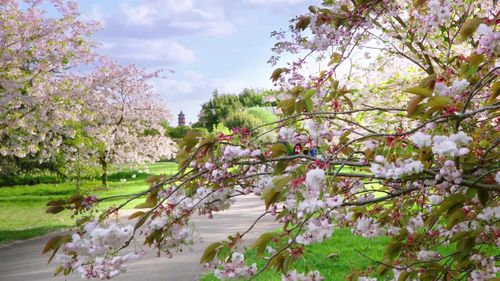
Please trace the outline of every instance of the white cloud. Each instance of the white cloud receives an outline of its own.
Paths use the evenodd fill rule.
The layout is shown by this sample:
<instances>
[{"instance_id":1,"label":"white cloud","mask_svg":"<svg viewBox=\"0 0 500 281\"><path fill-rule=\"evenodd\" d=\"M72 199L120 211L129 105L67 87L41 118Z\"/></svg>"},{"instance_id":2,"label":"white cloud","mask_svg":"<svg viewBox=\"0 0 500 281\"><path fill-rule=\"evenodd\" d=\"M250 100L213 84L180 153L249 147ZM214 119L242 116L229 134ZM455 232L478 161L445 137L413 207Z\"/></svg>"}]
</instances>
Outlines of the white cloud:
<instances>
[{"instance_id":1,"label":"white cloud","mask_svg":"<svg viewBox=\"0 0 500 281\"><path fill-rule=\"evenodd\" d=\"M148 28L171 28L181 30L206 32L210 34L219 35L225 35L234 32L235 28L226 18L225 11L222 7L211 5L199 6L207 3L201 2L197 5L191 0L143 0L137 5L131 5L127 3L120 4L119 9L120 15L119 20L128 26Z\"/></svg>"},{"instance_id":2,"label":"white cloud","mask_svg":"<svg viewBox=\"0 0 500 281\"><path fill-rule=\"evenodd\" d=\"M186 13L193 9L193 2L190 0L177 1L173 0L151 0L147 1L141 1L141 4L134 6L124 3L119 6L121 12L125 15L126 23L133 25L151 25L160 20L171 17L175 15Z\"/></svg>"},{"instance_id":3,"label":"white cloud","mask_svg":"<svg viewBox=\"0 0 500 281\"><path fill-rule=\"evenodd\" d=\"M88 16L92 19L98 21L101 25L101 27L105 28L106 24L106 18L107 16L101 6L97 5L92 5L91 8L91 10Z\"/></svg>"},{"instance_id":4,"label":"white cloud","mask_svg":"<svg viewBox=\"0 0 500 281\"><path fill-rule=\"evenodd\" d=\"M196 20L191 21L187 20L179 20L175 21L172 21L169 26L180 29L185 30L197 31L198 30L206 30L207 33L213 35L225 35L234 32L235 28L231 23L223 21L212 21L207 22Z\"/></svg>"},{"instance_id":5,"label":"white cloud","mask_svg":"<svg viewBox=\"0 0 500 281\"><path fill-rule=\"evenodd\" d=\"M114 44L112 43L104 44L103 47L113 57L121 60L132 61L139 63L143 63L161 65L176 63L186 64L187 63L193 63L196 59L194 51L186 47L175 41L168 39L138 39L128 38L119 40Z\"/></svg>"}]
</instances>

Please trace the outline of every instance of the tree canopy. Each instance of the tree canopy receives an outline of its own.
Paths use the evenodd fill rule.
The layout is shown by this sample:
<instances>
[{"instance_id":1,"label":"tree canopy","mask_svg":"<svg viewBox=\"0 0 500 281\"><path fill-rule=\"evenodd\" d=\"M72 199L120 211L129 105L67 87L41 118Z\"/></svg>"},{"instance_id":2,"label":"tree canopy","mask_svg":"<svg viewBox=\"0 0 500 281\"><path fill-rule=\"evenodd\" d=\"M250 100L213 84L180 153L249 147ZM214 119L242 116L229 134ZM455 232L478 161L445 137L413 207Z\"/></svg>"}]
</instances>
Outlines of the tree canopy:
<instances>
[{"instance_id":1,"label":"tree canopy","mask_svg":"<svg viewBox=\"0 0 500 281\"><path fill-rule=\"evenodd\" d=\"M237 95L231 94L219 94L218 91L215 91L211 100L203 104L200 112L199 119L195 126L199 126L207 128L211 132L214 125L222 122L232 114L248 108L255 107L269 106L272 104L264 100L266 95L270 95L270 91L263 91L259 92L250 89L246 89Z\"/></svg>"}]
</instances>

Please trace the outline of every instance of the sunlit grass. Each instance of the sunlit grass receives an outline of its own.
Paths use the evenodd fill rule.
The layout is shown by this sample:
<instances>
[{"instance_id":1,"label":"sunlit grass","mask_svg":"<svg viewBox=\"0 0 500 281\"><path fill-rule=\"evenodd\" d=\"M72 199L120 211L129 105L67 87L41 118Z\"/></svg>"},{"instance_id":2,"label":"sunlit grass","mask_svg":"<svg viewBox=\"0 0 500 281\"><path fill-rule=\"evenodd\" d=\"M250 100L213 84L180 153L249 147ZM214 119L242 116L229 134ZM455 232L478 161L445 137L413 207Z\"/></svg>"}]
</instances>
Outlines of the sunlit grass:
<instances>
[{"instance_id":1,"label":"sunlit grass","mask_svg":"<svg viewBox=\"0 0 500 281\"><path fill-rule=\"evenodd\" d=\"M344 280L345 276L349 274L354 270L366 269L370 267L376 267L377 263L372 260L382 260L383 256L383 250L388 238L384 237L369 239L354 235L347 229L336 229L333 234L331 239L325 241L306 248L303 258L299 260L294 268L299 272L306 272L318 270L325 278L325 280ZM272 270L264 272L255 278L256 281L276 281L281 280L281 273ZM255 251L250 249L245 252L245 258L248 265L256 261L258 268L263 268L265 261L256 258ZM202 277L200 281L213 281L218 280L210 273ZM371 260L363 256L371 258Z\"/></svg>"},{"instance_id":2,"label":"sunlit grass","mask_svg":"<svg viewBox=\"0 0 500 281\"><path fill-rule=\"evenodd\" d=\"M75 219L70 217L71 213L67 211L54 215L45 213L46 207L46 203L51 200L66 199L76 193L76 184L72 182L65 183L39 184L27 186L18 185L9 187L0 187L0 243L33 237L45 234L55 230L74 226ZM85 195L97 195L99 198L123 194L134 194L145 190L149 187L145 181L149 174L143 173L141 174L134 170L124 170L113 173L109 176L109 188L104 191L98 179L84 182L81 187L81 193ZM171 175L177 171L177 164L172 162L162 162L153 164L148 167L151 174L160 174ZM105 208L120 204L125 199L118 199L113 201L102 203L99 208ZM143 200L139 199L126 206L132 208ZM121 179L126 179L126 182L121 182Z\"/></svg>"}]
</instances>

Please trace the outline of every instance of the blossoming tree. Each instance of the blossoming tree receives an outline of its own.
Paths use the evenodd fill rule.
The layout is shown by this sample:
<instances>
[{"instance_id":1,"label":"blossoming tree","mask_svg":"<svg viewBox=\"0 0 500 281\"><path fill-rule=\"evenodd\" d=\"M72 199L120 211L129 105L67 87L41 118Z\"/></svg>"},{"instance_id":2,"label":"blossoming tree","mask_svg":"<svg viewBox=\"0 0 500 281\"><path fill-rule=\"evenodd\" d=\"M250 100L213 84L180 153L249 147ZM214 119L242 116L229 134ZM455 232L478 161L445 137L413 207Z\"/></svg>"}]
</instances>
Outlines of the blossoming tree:
<instances>
[{"instance_id":1,"label":"blossoming tree","mask_svg":"<svg viewBox=\"0 0 500 281\"><path fill-rule=\"evenodd\" d=\"M162 123L170 118L170 113L149 82L151 78L158 77L158 72L149 73L132 65L124 67L108 59L102 59L102 65L93 73L85 78L84 84L88 86L88 97L84 106L93 112L83 122L83 130L90 139L90 145L96 149L89 150L90 156L94 155L97 159L102 168L102 177L103 185L107 186L108 164L142 164L146 162L154 162L159 160L163 157L172 157L175 152L175 146L172 140L166 136Z\"/></svg>"},{"instance_id":2,"label":"blossoming tree","mask_svg":"<svg viewBox=\"0 0 500 281\"><path fill-rule=\"evenodd\" d=\"M67 70L94 60L93 43L86 39L98 28L97 23L83 20L79 15L78 6L74 3L52 0L60 17L56 19L45 16L40 1L0 1L0 8L0 137L0 155L7 157L12 156L22 158L35 155L42 161L51 157L66 137L74 137L75 131L71 124L80 119L80 101L85 94L77 74ZM26 5L25 10L21 5Z\"/></svg>"},{"instance_id":3,"label":"blossoming tree","mask_svg":"<svg viewBox=\"0 0 500 281\"><path fill-rule=\"evenodd\" d=\"M128 247L134 239L142 239L161 253L173 255L174 250L191 246L193 234L191 218L195 213L212 219L212 214L231 207L235 197L259 195L266 210L255 221L271 215L282 227L275 232L265 233L252 245L266 264L261 268L246 264L243 255L236 250L245 240L246 233L228 233L227 239L210 245L201 255L201 263L213 268L218 279L251 278L266 270L282 271L283 280L323 280L320 272L297 272L293 266L306 247L335 235L335 228L350 228L354 234L366 237L385 235L390 238L377 270L355 271L348 277L352 280L371 280L379 276L393 280L489 280L497 276L496 257L491 250L500 244L498 193L500 189L500 175L498 165L498 110L500 106L497 58L500 53L500 34L497 30L498 12L492 1L393 1L389 0L339 1L324 0L323 4L294 19L289 32L275 32L278 41L271 63L278 64L280 55L287 52L297 59L275 70L271 78L284 93L276 98L282 113L281 119L271 124L280 137L271 144L259 144L258 140L263 134L255 135L243 128L230 135L204 135L190 132L178 146L179 172L171 177L150 177L150 187L142 193L130 195L127 202L96 217L86 213L78 222L79 230L72 235L54 237L43 251L51 252L59 264L57 271L66 274L76 271L84 277L106 279L121 274L125 262L141 255ZM145 195L148 199L138 207L151 209L130 215L132 227L107 222L107 216L134 199ZM83 213L107 198L74 197L67 201L50 203L52 210L72 209L75 213ZM353 62L356 54L367 49L375 50L377 57L368 66ZM315 59L326 63L319 73L308 74L304 71ZM391 73L389 66L399 70Z\"/></svg>"},{"instance_id":4,"label":"blossoming tree","mask_svg":"<svg viewBox=\"0 0 500 281\"><path fill-rule=\"evenodd\" d=\"M0 155L6 162L29 158L34 164L63 159L66 173L79 170L82 163L89 166L96 160L103 168L103 184L107 186L107 174L108 164L133 164L156 161L163 157L170 157L175 150L173 143L165 134L161 123L169 118L169 110L153 89L149 79L157 76L159 72L149 73L135 66L124 67L115 62L98 56L95 52L95 44L87 39L99 28L98 23L82 18L75 2L58 0L48 1L59 15L58 19L49 17L44 12L43 1L22 1L10 0L0 2ZM78 67L95 66L99 68L93 73L78 71Z\"/></svg>"}]
</instances>

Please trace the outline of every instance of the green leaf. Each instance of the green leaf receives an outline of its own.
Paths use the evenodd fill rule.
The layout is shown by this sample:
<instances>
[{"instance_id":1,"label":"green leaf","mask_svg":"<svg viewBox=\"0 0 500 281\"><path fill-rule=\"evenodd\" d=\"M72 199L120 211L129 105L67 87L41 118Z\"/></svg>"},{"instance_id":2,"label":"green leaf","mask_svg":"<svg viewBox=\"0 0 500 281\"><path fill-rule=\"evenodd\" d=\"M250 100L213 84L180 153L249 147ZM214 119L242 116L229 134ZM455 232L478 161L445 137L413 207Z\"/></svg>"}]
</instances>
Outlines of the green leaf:
<instances>
[{"instance_id":1,"label":"green leaf","mask_svg":"<svg viewBox=\"0 0 500 281\"><path fill-rule=\"evenodd\" d=\"M354 105L352 101L347 96L343 96L344 101L345 101L351 110L355 109L354 108Z\"/></svg>"},{"instance_id":2,"label":"green leaf","mask_svg":"<svg viewBox=\"0 0 500 281\"><path fill-rule=\"evenodd\" d=\"M448 223L446 227L447 229L451 229L454 226L465 219L465 215L462 208L455 208L455 210L447 217ZM460 206L459 204L458 206Z\"/></svg>"},{"instance_id":3,"label":"green leaf","mask_svg":"<svg viewBox=\"0 0 500 281\"><path fill-rule=\"evenodd\" d=\"M150 235L145 238L145 240L144 244L146 244L150 246L156 241L160 241L162 236L163 231L160 229L155 229Z\"/></svg>"},{"instance_id":4,"label":"green leaf","mask_svg":"<svg viewBox=\"0 0 500 281\"><path fill-rule=\"evenodd\" d=\"M65 208L65 207L58 205L54 205L56 206L50 206L50 207L46 209L46 213L56 214L66 209Z\"/></svg>"},{"instance_id":5,"label":"green leaf","mask_svg":"<svg viewBox=\"0 0 500 281\"><path fill-rule=\"evenodd\" d=\"M404 93L405 92L418 95L425 97L430 97L432 96L432 92L430 89L421 87L410 87L412 88L405 89Z\"/></svg>"},{"instance_id":6,"label":"green leaf","mask_svg":"<svg viewBox=\"0 0 500 281\"><path fill-rule=\"evenodd\" d=\"M412 116L416 111L416 110L420 104L425 98L426 97L420 96L416 96L412 98L408 104L407 110L408 116Z\"/></svg>"},{"instance_id":7,"label":"green leaf","mask_svg":"<svg viewBox=\"0 0 500 281\"><path fill-rule=\"evenodd\" d=\"M459 232L452 236L451 240L450 238L450 243L453 243L459 241L463 239L471 234L471 231L465 231L463 232Z\"/></svg>"},{"instance_id":8,"label":"green leaf","mask_svg":"<svg viewBox=\"0 0 500 281\"><path fill-rule=\"evenodd\" d=\"M482 19L478 18L474 18L467 20L463 25L459 32L459 33L462 38L463 39L467 39L467 38L472 36L479 26L483 21Z\"/></svg>"},{"instance_id":9,"label":"green leaf","mask_svg":"<svg viewBox=\"0 0 500 281\"><path fill-rule=\"evenodd\" d=\"M58 245L59 247L59 242L62 236L55 236L50 239L49 240L44 247L42 251L42 254L44 254L50 251L55 249Z\"/></svg>"},{"instance_id":10,"label":"green leaf","mask_svg":"<svg viewBox=\"0 0 500 281\"><path fill-rule=\"evenodd\" d=\"M69 204L73 204L79 202L80 202L85 198L81 195L77 195L79 194L75 195L74 195L69 198L68 201Z\"/></svg>"},{"instance_id":11,"label":"green leaf","mask_svg":"<svg viewBox=\"0 0 500 281\"><path fill-rule=\"evenodd\" d=\"M149 212L144 215L144 216L139 219L134 227L135 230L139 229L147 220L152 213L153 212Z\"/></svg>"},{"instance_id":12,"label":"green leaf","mask_svg":"<svg viewBox=\"0 0 500 281\"><path fill-rule=\"evenodd\" d=\"M137 209L148 208L152 208L156 206L158 202L158 200L157 196L158 192L156 192L152 191L148 196L146 199L145 203L140 204L134 207Z\"/></svg>"},{"instance_id":13,"label":"green leaf","mask_svg":"<svg viewBox=\"0 0 500 281\"><path fill-rule=\"evenodd\" d=\"M276 143L278 144L274 144L271 148L272 156L275 157L279 157L283 155L286 155L287 151L287 148L285 144L281 143Z\"/></svg>"},{"instance_id":14,"label":"green leaf","mask_svg":"<svg viewBox=\"0 0 500 281\"><path fill-rule=\"evenodd\" d=\"M380 264L382 265L379 265L377 269L377 273L379 276L383 276L387 274L386 273L390 270L390 267L384 264Z\"/></svg>"},{"instance_id":15,"label":"green leaf","mask_svg":"<svg viewBox=\"0 0 500 281\"><path fill-rule=\"evenodd\" d=\"M257 257L262 257L265 251L268 244L273 238L275 235L274 233L269 232L261 235L252 246L253 247L256 249L256 253Z\"/></svg>"},{"instance_id":16,"label":"green leaf","mask_svg":"<svg viewBox=\"0 0 500 281\"><path fill-rule=\"evenodd\" d=\"M405 270L401 272L399 276L398 281L406 281L410 275L410 272L409 272Z\"/></svg>"},{"instance_id":17,"label":"green leaf","mask_svg":"<svg viewBox=\"0 0 500 281\"><path fill-rule=\"evenodd\" d=\"M146 213L142 211L137 211L139 212L136 212L130 215L128 218L130 220L143 216Z\"/></svg>"},{"instance_id":18,"label":"green leaf","mask_svg":"<svg viewBox=\"0 0 500 281\"><path fill-rule=\"evenodd\" d=\"M398 241L392 241L386 246L384 256L390 259L392 259L396 258L399 254L401 250L402 246L402 242Z\"/></svg>"},{"instance_id":19,"label":"green leaf","mask_svg":"<svg viewBox=\"0 0 500 281\"><path fill-rule=\"evenodd\" d=\"M483 206L486 206L489 200L490 196L489 192L484 190L478 190L478 194L477 195L479 200Z\"/></svg>"},{"instance_id":20,"label":"green leaf","mask_svg":"<svg viewBox=\"0 0 500 281\"><path fill-rule=\"evenodd\" d=\"M156 206L156 203L151 201L150 202L146 201L146 202L139 204L134 207L136 209L143 209L152 208Z\"/></svg>"},{"instance_id":21,"label":"green leaf","mask_svg":"<svg viewBox=\"0 0 500 281\"><path fill-rule=\"evenodd\" d=\"M295 109L295 103L296 103L295 99L288 99L280 101L278 105L281 110L282 110L284 114L289 115L294 113Z\"/></svg>"},{"instance_id":22,"label":"green leaf","mask_svg":"<svg viewBox=\"0 0 500 281\"><path fill-rule=\"evenodd\" d=\"M483 62L485 57L484 56L484 55L477 54L473 54L469 56L469 61L471 65L477 66Z\"/></svg>"},{"instance_id":23,"label":"green leaf","mask_svg":"<svg viewBox=\"0 0 500 281\"><path fill-rule=\"evenodd\" d=\"M300 86L296 86L290 90L290 94L291 94L296 98L298 97L300 93L302 93L305 89L304 87Z\"/></svg>"},{"instance_id":24,"label":"green leaf","mask_svg":"<svg viewBox=\"0 0 500 281\"><path fill-rule=\"evenodd\" d=\"M491 87L491 91L490 89L491 95L494 97L492 98L496 98L500 93L500 81L495 82Z\"/></svg>"},{"instance_id":25,"label":"green leaf","mask_svg":"<svg viewBox=\"0 0 500 281\"><path fill-rule=\"evenodd\" d=\"M297 100L299 101L295 102L295 106L294 111L298 113L300 113L304 112L306 105L305 107L305 102L302 100Z\"/></svg>"},{"instance_id":26,"label":"green leaf","mask_svg":"<svg viewBox=\"0 0 500 281\"><path fill-rule=\"evenodd\" d=\"M276 69L272 72L271 77L270 77L273 82L275 82L280 79L281 74L286 70L283 68L278 68Z\"/></svg>"},{"instance_id":27,"label":"green leaf","mask_svg":"<svg viewBox=\"0 0 500 281\"><path fill-rule=\"evenodd\" d=\"M45 205L48 206L53 206L66 205L67 203L67 201L62 199L58 200L54 200L50 201Z\"/></svg>"},{"instance_id":28,"label":"green leaf","mask_svg":"<svg viewBox=\"0 0 500 281\"><path fill-rule=\"evenodd\" d=\"M304 100L304 102L305 108L307 112L312 112L314 108L313 102L311 98L308 98Z\"/></svg>"},{"instance_id":29,"label":"green leaf","mask_svg":"<svg viewBox=\"0 0 500 281\"><path fill-rule=\"evenodd\" d=\"M310 17L306 16L301 16L296 23L295 28L296 30L303 31L308 27L311 21Z\"/></svg>"},{"instance_id":30,"label":"green leaf","mask_svg":"<svg viewBox=\"0 0 500 281\"><path fill-rule=\"evenodd\" d=\"M342 57L342 55L340 53L336 52L332 54L330 60L328 64L329 66L339 63Z\"/></svg>"},{"instance_id":31,"label":"green leaf","mask_svg":"<svg viewBox=\"0 0 500 281\"><path fill-rule=\"evenodd\" d=\"M218 242L217 242L210 244L205 250L203 254L200 259L200 264L210 263L215 257L217 253L218 248L222 246L222 243Z\"/></svg>"},{"instance_id":32,"label":"green leaf","mask_svg":"<svg viewBox=\"0 0 500 281\"><path fill-rule=\"evenodd\" d=\"M283 210L279 212L275 219L277 221L281 220L281 219L289 214L289 210L287 209L283 209Z\"/></svg>"},{"instance_id":33,"label":"green leaf","mask_svg":"<svg viewBox=\"0 0 500 281\"><path fill-rule=\"evenodd\" d=\"M217 258L222 261L226 261L229 257L231 253L231 250L229 246L225 244L229 243L225 241L224 246L220 247L217 252Z\"/></svg>"},{"instance_id":34,"label":"green leaf","mask_svg":"<svg viewBox=\"0 0 500 281\"><path fill-rule=\"evenodd\" d=\"M52 276L56 276L61 273L64 269L65 268L61 265L58 265L54 271L54 275Z\"/></svg>"},{"instance_id":35,"label":"green leaf","mask_svg":"<svg viewBox=\"0 0 500 281\"><path fill-rule=\"evenodd\" d=\"M71 241L72 239L71 235L65 235L61 236L55 236L50 239L46 244L42 251L42 255L52 250L53 252L51 256L48 261L49 264L59 249L62 245Z\"/></svg>"},{"instance_id":36,"label":"green leaf","mask_svg":"<svg viewBox=\"0 0 500 281\"><path fill-rule=\"evenodd\" d=\"M81 226L89 221L94 217L91 216L87 216L83 217L79 219L76 220L76 224L77 226Z\"/></svg>"},{"instance_id":37,"label":"green leaf","mask_svg":"<svg viewBox=\"0 0 500 281\"><path fill-rule=\"evenodd\" d=\"M433 96L435 97L431 97L428 102L428 105L432 108L436 107L437 108L443 107L451 103L452 101L452 99L448 97L442 96Z\"/></svg>"},{"instance_id":38,"label":"green leaf","mask_svg":"<svg viewBox=\"0 0 500 281\"><path fill-rule=\"evenodd\" d=\"M275 189L280 190L284 188L292 179L290 176L280 176L273 178L273 180L272 181Z\"/></svg>"},{"instance_id":39,"label":"green leaf","mask_svg":"<svg viewBox=\"0 0 500 281\"><path fill-rule=\"evenodd\" d=\"M145 183L146 182L150 184L157 182L161 179L161 177L157 175L152 175L150 176L145 179Z\"/></svg>"},{"instance_id":40,"label":"green leaf","mask_svg":"<svg viewBox=\"0 0 500 281\"><path fill-rule=\"evenodd\" d=\"M274 169L274 174L277 175L281 175L285 171L288 166L288 161L278 161Z\"/></svg>"},{"instance_id":41,"label":"green leaf","mask_svg":"<svg viewBox=\"0 0 500 281\"><path fill-rule=\"evenodd\" d=\"M421 87L429 89L434 89L434 87L436 80L436 76L437 75L433 74L428 76L419 82L419 87Z\"/></svg>"},{"instance_id":42,"label":"green leaf","mask_svg":"<svg viewBox=\"0 0 500 281\"><path fill-rule=\"evenodd\" d=\"M441 202L438 212L442 214L443 213L447 212L451 209L457 205L462 204L465 200L466 202L466 196L462 194L453 194Z\"/></svg>"},{"instance_id":43,"label":"green leaf","mask_svg":"<svg viewBox=\"0 0 500 281\"><path fill-rule=\"evenodd\" d=\"M434 212L430 214L425 221L425 226L431 228L432 228L437 221L439 217L439 215L435 212Z\"/></svg>"},{"instance_id":44,"label":"green leaf","mask_svg":"<svg viewBox=\"0 0 500 281\"><path fill-rule=\"evenodd\" d=\"M308 89L308 90L304 92L304 100L309 99L311 99L314 95L316 92L316 91L312 89Z\"/></svg>"},{"instance_id":45,"label":"green leaf","mask_svg":"<svg viewBox=\"0 0 500 281\"><path fill-rule=\"evenodd\" d=\"M182 142L180 142L179 146L188 150L192 148L198 144L199 140L199 139L202 135L202 132L196 131L197 130L192 130L187 133L186 134L183 139Z\"/></svg>"},{"instance_id":46,"label":"green leaf","mask_svg":"<svg viewBox=\"0 0 500 281\"><path fill-rule=\"evenodd\" d=\"M272 181L274 185L263 190L262 195L261 195L265 202L266 210L274 203L280 198L280 193L286 184L290 182L291 178L292 177L284 176L277 176L279 177L275 177Z\"/></svg>"}]
</instances>

